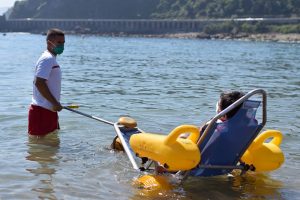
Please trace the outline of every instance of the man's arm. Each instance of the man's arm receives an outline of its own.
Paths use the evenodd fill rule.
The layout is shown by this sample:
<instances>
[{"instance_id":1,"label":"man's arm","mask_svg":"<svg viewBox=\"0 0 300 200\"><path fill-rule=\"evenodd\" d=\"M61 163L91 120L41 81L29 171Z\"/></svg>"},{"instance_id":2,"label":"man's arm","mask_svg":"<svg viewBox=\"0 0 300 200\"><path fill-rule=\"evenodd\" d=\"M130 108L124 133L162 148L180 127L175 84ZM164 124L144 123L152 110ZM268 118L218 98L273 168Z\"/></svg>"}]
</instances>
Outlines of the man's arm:
<instances>
[{"instance_id":1,"label":"man's arm","mask_svg":"<svg viewBox=\"0 0 300 200\"><path fill-rule=\"evenodd\" d=\"M62 105L61 107L60 101L59 103L51 93L46 83L46 79L41 78L37 77L36 76L35 85L39 91L43 96L45 98L53 105L52 109L55 111L61 111L62 109Z\"/></svg>"}]
</instances>

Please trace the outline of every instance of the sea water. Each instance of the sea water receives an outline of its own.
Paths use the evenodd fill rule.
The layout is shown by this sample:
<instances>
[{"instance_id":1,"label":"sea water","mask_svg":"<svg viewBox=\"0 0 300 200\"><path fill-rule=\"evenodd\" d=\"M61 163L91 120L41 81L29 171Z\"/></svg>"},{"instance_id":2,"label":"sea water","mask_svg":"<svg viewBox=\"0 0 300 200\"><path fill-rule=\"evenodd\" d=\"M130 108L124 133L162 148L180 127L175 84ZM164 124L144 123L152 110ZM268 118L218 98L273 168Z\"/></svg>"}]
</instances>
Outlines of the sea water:
<instances>
[{"instance_id":1,"label":"sea water","mask_svg":"<svg viewBox=\"0 0 300 200\"><path fill-rule=\"evenodd\" d=\"M276 129L282 131L284 138L281 147L285 155L285 162L280 169L266 174L249 173L245 176L202 178L190 178L181 186L171 191L147 196L131 183L141 174L133 169L126 156L122 153L114 152L109 149L110 144L115 135L113 127L77 114L64 110L59 113L61 130L57 136L51 136L46 140L35 141L27 137L27 117L28 107L31 101L33 76L35 63L46 47L45 36L20 33L0 34L0 135L1 139L0 170L0 199L141 199L253 199L299 199L300 141L299 131L300 105L300 44L294 43L185 39L67 35L64 53L57 58L63 72L62 89L62 103L66 105L73 103L80 105L80 111L114 122L121 116L128 115L136 119L139 127L145 131L166 134L178 125L187 124L201 125L215 115L215 104L218 99L220 92L228 90L240 90L246 92L259 87L268 92L267 108L267 123L264 129Z\"/></svg>"}]
</instances>

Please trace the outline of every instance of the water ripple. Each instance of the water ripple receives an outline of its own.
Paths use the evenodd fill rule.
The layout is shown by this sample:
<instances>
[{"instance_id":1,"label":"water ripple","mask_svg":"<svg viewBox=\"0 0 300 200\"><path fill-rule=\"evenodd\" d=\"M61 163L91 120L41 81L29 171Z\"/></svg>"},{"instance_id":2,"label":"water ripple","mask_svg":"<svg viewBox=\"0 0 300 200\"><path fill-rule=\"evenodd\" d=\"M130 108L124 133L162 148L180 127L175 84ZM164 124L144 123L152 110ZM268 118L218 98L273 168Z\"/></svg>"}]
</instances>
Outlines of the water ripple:
<instances>
[{"instance_id":1,"label":"water ripple","mask_svg":"<svg viewBox=\"0 0 300 200\"><path fill-rule=\"evenodd\" d=\"M180 124L192 124L199 125L208 120L214 115L214 108L220 92L224 90L240 90L247 91L257 88L264 88L268 94L268 120L265 129L280 129L284 136L282 147L285 153L286 161L283 167L268 175L255 175L194 179L189 179L184 186L161 196L146 197L149 199L237 199L298 199L300 159L299 150L300 87L299 44L232 41L217 41L146 38L121 38L90 36L66 36L66 49L63 55L58 57L63 73L62 103L76 103L80 105L80 111L115 122L122 115L132 116L138 121L139 127L146 131L167 134ZM115 134L113 127L101 123L66 111L60 112L60 122L59 145L49 144L31 144L27 136L27 110L31 99L34 64L44 48L44 36L12 33L0 37L0 55L4 55L5 59L1 59L0 80L1 93L0 98L1 162L0 185L1 189L0 196L4 199L141 199L139 188L131 187L132 179L140 175L132 169L125 154L113 152L108 148ZM27 49L35 43L35 48Z\"/></svg>"}]
</instances>

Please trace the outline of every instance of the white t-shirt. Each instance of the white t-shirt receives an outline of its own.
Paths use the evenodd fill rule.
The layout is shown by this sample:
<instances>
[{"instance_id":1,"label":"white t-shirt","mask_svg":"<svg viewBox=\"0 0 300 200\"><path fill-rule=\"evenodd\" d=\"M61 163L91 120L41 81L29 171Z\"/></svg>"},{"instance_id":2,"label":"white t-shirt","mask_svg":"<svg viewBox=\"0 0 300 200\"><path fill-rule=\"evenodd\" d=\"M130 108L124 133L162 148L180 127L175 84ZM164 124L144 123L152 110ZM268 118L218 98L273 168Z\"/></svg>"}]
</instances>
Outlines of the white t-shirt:
<instances>
[{"instance_id":1,"label":"white t-shirt","mask_svg":"<svg viewBox=\"0 0 300 200\"><path fill-rule=\"evenodd\" d=\"M34 79L36 79L36 77L42 78L47 80L46 83L51 93L56 99L59 103L60 101L61 85L61 70L56 60L56 56L53 55L47 50L46 49L38 60L36 64ZM38 90L34 83L33 86L33 90L32 103L33 105L37 105L47 109L52 110L52 106L53 106L48 100L44 98Z\"/></svg>"}]
</instances>

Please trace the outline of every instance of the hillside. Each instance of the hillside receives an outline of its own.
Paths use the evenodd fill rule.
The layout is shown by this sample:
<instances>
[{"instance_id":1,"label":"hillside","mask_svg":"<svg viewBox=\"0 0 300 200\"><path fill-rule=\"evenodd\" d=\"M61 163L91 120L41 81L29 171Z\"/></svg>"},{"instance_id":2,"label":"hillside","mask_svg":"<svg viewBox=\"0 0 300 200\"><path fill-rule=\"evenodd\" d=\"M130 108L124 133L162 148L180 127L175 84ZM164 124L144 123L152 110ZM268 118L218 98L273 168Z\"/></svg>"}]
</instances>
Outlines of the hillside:
<instances>
[{"instance_id":1,"label":"hillside","mask_svg":"<svg viewBox=\"0 0 300 200\"><path fill-rule=\"evenodd\" d=\"M25 1L20 1L16 2L11 13L10 18L57 18L66 19L70 18L77 19L121 19L148 19L150 15L154 12L160 0L27 0Z\"/></svg>"},{"instance_id":2,"label":"hillside","mask_svg":"<svg viewBox=\"0 0 300 200\"><path fill-rule=\"evenodd\" d=\"M300 0L26 0L16 2L10 15L10 19L19 18L74 18L91 19L95 18L100 19L171 19L169 18L186 19L213 18L248 17L287 17L300 16Z\"/></svg>"},{"instance_id":3,"label":"hillside","mask_svg":"<svg viewBox=\"0 0 300 200\"><path fill-rule=\"evenodd\" d=\"M192 19L201 18L220 18L243 17L290 17L300 15L300 0L160 0L160 3L158 4L156 13L153 14L153 17L162 18L188 18Z\"/></svg>"}]
</instances>

